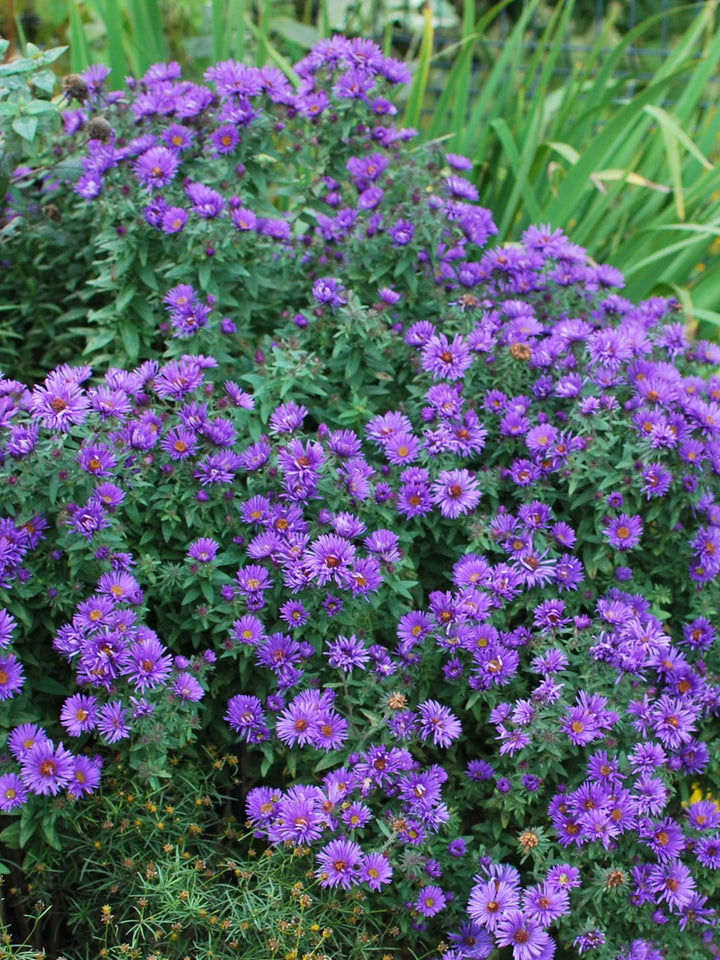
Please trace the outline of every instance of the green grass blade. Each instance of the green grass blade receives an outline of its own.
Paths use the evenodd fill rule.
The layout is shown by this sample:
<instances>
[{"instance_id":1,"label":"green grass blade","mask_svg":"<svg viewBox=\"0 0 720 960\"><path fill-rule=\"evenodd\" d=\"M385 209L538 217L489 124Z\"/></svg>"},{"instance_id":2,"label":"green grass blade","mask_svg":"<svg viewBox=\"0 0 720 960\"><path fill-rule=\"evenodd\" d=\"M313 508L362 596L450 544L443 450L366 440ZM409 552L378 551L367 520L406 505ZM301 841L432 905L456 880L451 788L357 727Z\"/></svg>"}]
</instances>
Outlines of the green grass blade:
<instances>
[{"instance_id":1,"label":"green grass blade","mask_svg":"<svg viewBox=\"0 0 720 960\"><path fill-rule=\"evenodd\" d=\"M250 13L246 13L245 20L246 26L259 43L262 38L264 40L267 58L275 64L285 75L290 81L294 87L298 87L301 81L299 76L295 73L287 59L279 52L266 36L263 36L261 28L253 22Z\"/></svg>"},{"instance_id":2,"label":"green grass blade","mask_svg":"<svg viewBox=\"0 0 720 960\"><path fill-rule=\"evenodd\" d=\"M477 48L484 33L500 13L513 0L502 0L480 18L469 35L462 38L460 42L445 49L442 56L456 54L454 63L444 79L442 93L433 111L433 118L427 132L427 139L436 139L450 133L456 138L453 145L460 148L460 142L467 112L467 103L474 73L474 61ZM452 120L448 123L448 114L452 114ZM464 89L469 93L463 94Z\"/></svg>"},{"instance_id":3,"label":"green grass blade","mask_svg":"<svg viewBox=\"0 0 720 960\"><path fill-rule=\"evenodd\" d=\"M129 0L129 7L131 12L134 29L127 39L128 45L132 48L136 66L139 75L143 75L152 64L164 61L167 57L167 46L162 18L158 4L158 0Z\"/></svg>"},{"instance_id":4,"label":"green grass blade","mask_svg":"<svg viewBox=\"0 0 720 960\"><path fill-rule=\"evenodd\" d=\"M427 85L433 48L433 38L434 34L432 8L428 1L424 9L424 15L425 19L418 64L411 88L404 119L404 126L417 127L419 123Z\"/></svg>"},{"instance_id":5,"label":"green grass blade","mask_svg":"<svg viewBox=\"0 0 720 960\"><path fill-rule=\"evenodd\" d=\"M317 26L320 38L322 39L329 38L331 33L330 25L329 0L321 0L318 15L318 21ZM388 26L392 27L391 21ZM386 55L389 55L389 51Z\"/></svg>"},{"instance_id":6,"label":"green grass blade","mask_svg":"<svg viewBox=\"0 0 720 960\"><path fill-rule=\"evenodd\" d=\"M509 82L509 77L519 75L520 67L524 54L524 41L525 31L533 13L539 5L539 0L530 0L525 7L483 83L482 89L468 119L460 145L460 150L478 161L482 160L484 147L487 139L489 121L497 117L506 116L508 99L514 92L514 85Z\"/></svg>"},{"instance_id":7,"label":"green grass blade","mask_svg":"<svg viewBox=\"0 0 720 960\"><path fill-rule=\"evenodd\" d=\"M70 27L70 41L71 71L77 73L85 69L93 63L88 42L84 31L80 14L75 0L68 0L68 7Z\"/></svg>"},{"instance_id":8,"label":"green grass blade","mask_svg":"<svg viewBox=\"0 0 720 960\"><path fill-rule=\"evenodd\" d=\"M503 214L498 227L498 242L502 242L507 236L516 214L518 200L522 197L526 211L534 222L541 222L541 212L531 183L528 178L528 172L532 163L534 151L529 148L529 144L524 140L521 154L506 122L501 118L496 118L490 124L497 134L508 160L510 169L514 175L515 181L511 194L502 207Z\"/></svg>"},{"instance_id":9,"label":"green grass blade","mask_svg":"<svg viewBox=\"0 0 720 960\"><path fill-rule=\"evenodd\" d=\"M230 44L228 52L235 60L243 61L245 54L245 32L246 4L245 0L228 0L228 28L227 32Z\"/></svg>"},{"instance_id":10,"label":"green grass blade","mask_svg":"<svg viewBox=\"0 0 720 960\"><path fill-rule=\"evenodd\" d=\"M137 74L137 61L131 58L129 64L125 53L124 42L126 32L119 0L93 0L93 5L104 26L107 49L107 64L112 71L107 83L109 90L120 90L124 85L124 77L129 72Z\"/></svg>"},{"instance_id":11,"label":"green grass blade","mask_svg":"<svg viewBox=\"0 0 720 960\"><path fill-rule=\"evenodd\" d=\"M561 226L567 223L578 202L578 198L582 197L590 182L591 173L609 166L620 165L609 160L617 151L617 145L622 144L633 128L644 107L658 98L677 77L670 75L641 93L630 102L620 109L619 113L598 133L588 145L582 156L570 170L562 187L562 196L552 201L544 212L544 218L556 226Z\"/></svg>"},{"instance_id":12,"label":"green grass blade","mask_svg":"<svg viewBox=\"0 0 720 960\"><path fill-rule=\"evenodd\" d=\"M213 61L216 63L226 59L225 46L225 0L212 0L211 9L211 17L213 48Z\"/></svg>"}]
</instances>

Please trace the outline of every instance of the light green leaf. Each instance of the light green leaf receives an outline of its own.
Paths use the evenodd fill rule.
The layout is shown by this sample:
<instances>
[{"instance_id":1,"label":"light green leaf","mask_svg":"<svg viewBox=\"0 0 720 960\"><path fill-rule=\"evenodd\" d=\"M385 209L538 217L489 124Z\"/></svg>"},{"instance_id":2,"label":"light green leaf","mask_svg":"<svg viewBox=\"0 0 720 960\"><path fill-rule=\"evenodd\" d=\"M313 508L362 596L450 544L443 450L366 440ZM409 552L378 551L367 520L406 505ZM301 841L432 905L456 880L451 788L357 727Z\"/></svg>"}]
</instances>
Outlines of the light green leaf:
<instances>
[{"instance_id":1,"label":"light green leaf","mask_svg":"<svg viewBox=\"0 0 720 960\"><path fill-rule=\"evenodd\" d=\"M21 116L16 116L12 123L13 130L21 137L29 142L32 142L37 131L38 121L35 117Z\"/></svg>"}]
</instances>

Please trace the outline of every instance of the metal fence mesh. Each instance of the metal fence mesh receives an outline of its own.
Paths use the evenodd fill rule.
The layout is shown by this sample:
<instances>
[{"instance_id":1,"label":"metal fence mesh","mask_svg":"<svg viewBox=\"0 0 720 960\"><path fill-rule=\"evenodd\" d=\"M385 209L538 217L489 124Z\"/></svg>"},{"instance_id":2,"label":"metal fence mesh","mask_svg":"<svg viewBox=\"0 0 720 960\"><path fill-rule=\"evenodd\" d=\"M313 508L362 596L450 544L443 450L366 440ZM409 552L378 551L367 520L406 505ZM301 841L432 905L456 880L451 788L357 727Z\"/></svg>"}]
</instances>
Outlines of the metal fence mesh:
<instances>
[{"instance_id":1,"label":"metal fence mesh","mask_svg":"<svg viewBox=\"0 0 720 960\"><path fill-rule=\"evenodd\" d=\"M558 85L573 72L573 64L592 50L603 34L603 29L609 18L614 22L613 36L622 36L652 15L657 16L656 24L643 32L637 43L628 46L613 75L618 79L629 79L626 94L631 95L635 86L653 77L658 67L671 51L674 39L680 35L705 5L701 2L679 5L676 0L578 0L573 11L572 21L553 72L554 82ZM425 110L432 110L432 100L442 93L445 74L452 68L454 51L461 33L460 22L461 13L458 0L430 0L434 25L434 53L433 68L427 90L429 104ZM379 40L391 29L393 45L403 51L419 46L422 25L422 3L411 3L407 0L380 2L376 0L371 6L372 32ZM487 51L498 51L503 47L523 8L523 0L516 0L501 11L483 42ZM542 44L543 31L549 16L565 0L551 0L531 16L526 33L525 45L529 55ZM488 66L479 59L475 64L474 83L476 93ZM478 17L492 5L478 0L475 6ZM614 48L608 45L602 52L609 54Z\"/></svg>"}]
</instances>

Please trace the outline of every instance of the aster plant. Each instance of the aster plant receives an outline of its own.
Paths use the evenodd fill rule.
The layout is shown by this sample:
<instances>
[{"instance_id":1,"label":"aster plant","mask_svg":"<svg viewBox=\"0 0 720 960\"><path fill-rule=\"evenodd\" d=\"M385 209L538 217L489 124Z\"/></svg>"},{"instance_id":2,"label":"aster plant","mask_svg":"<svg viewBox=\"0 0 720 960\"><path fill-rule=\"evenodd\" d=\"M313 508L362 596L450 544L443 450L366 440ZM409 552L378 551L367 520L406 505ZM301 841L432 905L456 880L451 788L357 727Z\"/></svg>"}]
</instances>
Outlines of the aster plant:
<instances>
[{"instance_id":1,"label":"aster plant","mask_svg":"<svg viewBox=\"0 0 720 960\"><path fill-rule=\"evenodd\" d=\"M515 243L489 249L493 219L476 205L464 157L412 146L412 134L387 124L393 109L375 86L403 80L403 70L372 44L333 38L296 66L297 92L279 75L229 62L208 71L213 90L182 83L173 64L154 67L122 109L143 131L134 143L92 141L75 193L90 204L146 203L131 229L145 247L156 289L147 359L128 366L61 365L36 384L0 379L5 516L0 520L2 590L0 684L7 744L0 803L12 820L0 837L14 849L43 840L62 848L65 797L77 821L103 789L102 765L117 757L153 790L211 743L236 753L239 773L228 785L257 844L276 856L311 856L307 878L320 899L359 894L395 927L377 947L396 957L640 960L711 955L718 887L720 809L704 792L718 794L718 575L720 571L720 349L688 337L677 303L660 297L635 305L622 296L623 278L547 224L531 228ZM279 193L271 210L249 188L236 204L218 179L183 179L183 164L234 157L251 183L267 182L250 156L253 130L298 120L323 157L314 216L305 220ZM259 265L274 263L278 277L261 297L239 267L234 294L226 282L237 248L251 238ZM216 252L198 265L198 229ZM238 858L245 850L236 834L221 839Z\"/></svg>"}]
</instances>

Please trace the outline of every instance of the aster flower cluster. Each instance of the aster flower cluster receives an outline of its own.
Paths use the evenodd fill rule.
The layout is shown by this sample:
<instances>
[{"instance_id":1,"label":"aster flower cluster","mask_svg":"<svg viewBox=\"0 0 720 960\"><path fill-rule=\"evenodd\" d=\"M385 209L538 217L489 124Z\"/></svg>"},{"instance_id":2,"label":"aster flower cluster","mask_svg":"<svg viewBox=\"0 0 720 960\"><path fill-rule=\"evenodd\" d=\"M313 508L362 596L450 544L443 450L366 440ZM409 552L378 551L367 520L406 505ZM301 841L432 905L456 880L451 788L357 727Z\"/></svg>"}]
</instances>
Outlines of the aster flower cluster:
<instances>
[{"instance_id":1,"label":"aster flower cluster","mask_svg":"<svg viewBox=\"0 0 720 960\"><path fill-rule=\"evenodd\" d=\"M76 799L99 788L102 758L116 751L150 775L162 773L169 745L180 751L192 739L230 744L252 776L242 797L251 831L273 849L310 847L319 891L367 891L398 917L406 937L445 938L445 960L512 955L513 960L550 960L560 950L612 960L655 960L669 951L697 957L716 926L720 831L717 775L720 704L717 629L720 565L720 349L689 339L675 302L661 297L635 305L623 297L620 271L590 263L585 252L547 224L528 229L518 244L484 249L495 229L467 174L470 160L434 147L410 153L411 133L387 124L395 109L382 90L407 80L405 69L369 42L332 38L295 66L297 88L276 70L226 62L208 70L209 87L185 83L175 64L157 66L117 98L103 95L101 69L89 77L88 107L103 105L119 124L108 142L91 141L76 193L101 219L118 207L136 232L150 297L127 296L147 325L170 332L161 358L150 335L146 359L94 372L89 366L60 365L35 387L0 376L0 469L7 494L0 526L0 698L8 709L7 752L0 774L0 810L15 814L64 790ZM314 180L286 217L270 201L270 169ZM48 674L64 681L63 699L48 713ZM86 122L77 112L65 122L72 136Z\"/></svg>"}]
</instances>

